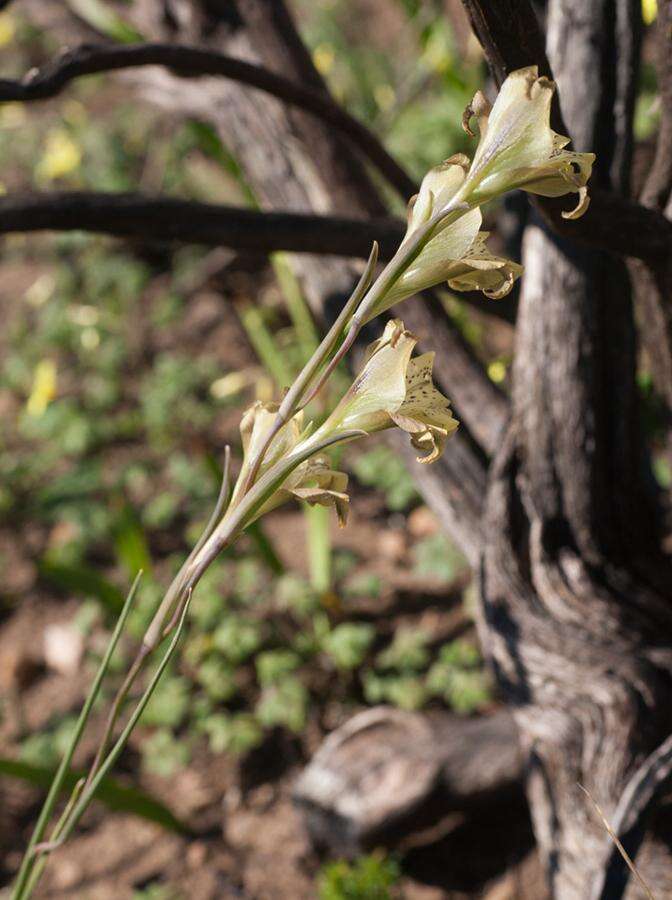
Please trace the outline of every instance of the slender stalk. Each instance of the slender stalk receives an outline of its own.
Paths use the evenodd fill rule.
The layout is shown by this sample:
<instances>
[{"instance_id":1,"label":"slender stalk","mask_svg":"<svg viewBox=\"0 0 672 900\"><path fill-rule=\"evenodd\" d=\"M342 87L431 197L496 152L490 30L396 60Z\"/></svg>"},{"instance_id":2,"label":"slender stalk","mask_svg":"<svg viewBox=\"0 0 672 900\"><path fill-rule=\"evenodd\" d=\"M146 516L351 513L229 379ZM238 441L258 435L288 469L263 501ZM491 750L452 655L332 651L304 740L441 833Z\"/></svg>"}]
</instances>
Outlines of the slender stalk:
<instances>
[{"instance_id":1,"label":"slender stalk","mask_svg":"<svg viewBox=\"0 0 672 900\"><path fill-rule=\"evenodd\" d=\"M121 734L89 785L84 788L57 840L34 847L37 853L50 853L66 841L89 805L101 783L117 760L144 711L153 693L175 650L182 634L193 591L189 588L180 616L178 626L167 650Z\"/></svg>"},{"instance_id":2,"label":"slender stalk","mask_svg":"<svg viewBox=\"0 0 672 900\"><path fill-rule=\"evenodd\" d=\"M186 575L186 581L191 587L195 586L203 573L218 554L232 540L254 519L255 515L268 499L282 484L290 473L309 458L335 444L348 442L367 433L360 430L348 430L317 440L310 439L301 444L290 454L271 467L252 487L242 498L238 505L230 509L193 561L189 571Z\"/></svg>"},{"instance_id":3,"label":"slender stalk","mask_svg":"<svg viewBox=\"0 0 672 900\"><path fill-rule=\"evenodd\" d=\"M129 592L91 689L82 708L72 736L52 782L22 861L13 889L12 900L22 900L34 862L34 849L42 839L64 781L73 756L87 722L94 703L97 697L112 656L124 627L137 592L142 573L139 571Z\"/></svg>"},{"instance_id":4,"label":"slender stalk","mask_svg":"<svg viewBox=\"0 0 672 900\"><path fill-rule=\"evenodd\" d=\"M162 639L168 635L177 622L182 605L179 600L185 594L185 574L190 564L207 540L220 520L228 498L230 483L230 448L227 444L225 450L223 474L219 492L214 509L202 534L168 589L144 636L137 654L127 674L114 699L94 760L87 777L86 784L90 784L104 755L123 704L146 660ZM165 620L174 604L174 614L168 625L164 627Z\"/></svg>"},{"instance_id":5,"label":"slender stalk","mask_svg":"<svg viewBox=\"0 0 672 900\"><path fill-rule=\"evenodd\" d=\"M228 499L230 486L230 469L231 453L230 446L226 445L225 449L224 466L219 494L215 506L208 522L198 541L192 550L168 589L143 638L142 645L152 650L157 646L163 634L165 620L181 592L187 587L186 574L191 564L220 521Z\"/></svg>"},{"instance_id":6,"label":"slender stalk","mask_svg":"<svg viewBox=\"0 0 672 900\"><path fill-rule=\"evenodd\" d=\"M319 392L338 365L353 345L363 325L375 316L374 308L377 302L382 299L394 283L419 254L423 248L433 235L434 230L441 224L446 225L468 210L467 204L453 202L422 226L406 241L401 245L397 253L384 269L367 294L351 320L350 327L345 339L337 352L332 358L317 382L303 401L302 406L307 405Z\"/></svg>"},{"instance_id":7,"label":"slender stalk","mask_svg":"<svg viewBox=\"0 0 672 900\"><path fill-rule=\"evenodd\" d=\"M378 256L378 243L374 241L366 267L353 292L335 321L282 400L272 427L255 457L251 460L248 475L242 491L243 495L248 492L255 480L264 457L273 440L282 427L305 403L301 404L302 398L316 374L332 352L341 336L344 328L361 302L370 286Z\"/></svg>"},{"instance_id":8,"label":"slender stalk","mask_svg":"<svg viewBox=\"0 0 672 900\"><path fill-rule=\"evenodd\" d=\"M85 785L85 779L81 778L76 784L66 805L53 830L50 839L50 843L55 841L59 838L66 823ZM42 853L36 860L32 870L23 896L27 898L31 896L41 877L46 866L48 857Z\"/></svg>"},{"instance_id":9,"label":"slender stalk","mask_svg":"<svg viewBox=\"0 0 672 900\"><path fill-rule=\"evenodd\" d=\"M100 741L92 764L86 779L86 786L90 784L102 760L122 706L137 676L141 670L147 657L150 652L149 648L142 644L139 651L127 673L125 678L115 697L110 710L103 735Z\"/></svg>"}]
</instances>

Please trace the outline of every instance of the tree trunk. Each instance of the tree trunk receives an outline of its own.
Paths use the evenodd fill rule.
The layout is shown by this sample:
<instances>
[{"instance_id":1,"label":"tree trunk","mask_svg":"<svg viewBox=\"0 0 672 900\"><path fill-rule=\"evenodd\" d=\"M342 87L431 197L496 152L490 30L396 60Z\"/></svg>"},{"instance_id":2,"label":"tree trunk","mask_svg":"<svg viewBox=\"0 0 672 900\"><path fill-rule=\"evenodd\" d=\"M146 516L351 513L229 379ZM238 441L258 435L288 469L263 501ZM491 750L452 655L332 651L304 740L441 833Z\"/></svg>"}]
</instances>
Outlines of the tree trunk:
<instances>
[{"instance_id":1,"label":"tree trunk","mask_svg":"<svg viewBox=\"0 0 672 900\"><path fill-rule=\"evenodd\" d=\"M669 696L672 685L672 610L669 603L670 572L661 568L650 487L642 460L635 374L635 336L628 276L623 261L553 237L539 224L529 225L524 236L524 276L517 328L512 417L506 440L492 467L485 513L485 540L481 563L481 635L515 715L529 760L528 793L537 839L544 856L554 896L562 900L584 900L598 890L611 900L624 895L627 869L618 865L604 887L599 875L611 848L610 838L580 784L611 818L634 771L672 730ZM621 191L627 188L630 122L623 126L632 80L615 78L620 28L613 3L551 0L548 12L548 54L559 88L563 114L579 150L594 149L599 156L594 181ZM667 850L651 832L637 862L657 897L671 896L672 870L660 863ZM627 896L643 896L631 882ZM667 824L661 810L658 827Z\"/></svg>"}]
</instances>

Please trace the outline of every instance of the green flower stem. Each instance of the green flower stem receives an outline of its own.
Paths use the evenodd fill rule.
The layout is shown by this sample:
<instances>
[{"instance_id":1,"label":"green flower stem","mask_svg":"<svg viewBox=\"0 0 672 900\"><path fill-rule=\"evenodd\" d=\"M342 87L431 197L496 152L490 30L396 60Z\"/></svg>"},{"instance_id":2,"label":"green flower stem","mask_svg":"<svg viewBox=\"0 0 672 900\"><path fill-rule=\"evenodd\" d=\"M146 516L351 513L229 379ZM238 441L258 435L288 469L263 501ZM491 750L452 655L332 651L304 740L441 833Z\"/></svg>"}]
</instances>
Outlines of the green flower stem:
<instances>
[{"instance_id":1,"label":"green flower stem","mask_svg":"<svg viewBox=\"0 0 672 900\"><path fill-rule=\"evenodd\" d=\"M227 445L225 449L224 466L220 489L215 506L202 534L168 589L144 635L140 648L125 678L114 699L103 734L85 784L90 784L104 755L123 704L147 658L158 645L161 639L169 634L178 622L181 608L180 599L184 597L186 588L185 574L192 562L214 530L221 518L229 495L231 448ZM173 606L175 607L173 616L166 627L165 622Z\"/></svg>"},{"instance_id":2,"label":"green flower stem","mask_svg":"<svg viewBox=\"0 0 672 900\"><path fill-rule=\"evenodd\" d=\"M383 299L385 295L422 250L431 238L438 225L449 225L470 209L467 203L455 201L414 232L408 241L404 241L395 255L385 268L371 288L363 301L350 321L350 327L344 341L302 404L307 405L318 393L337 366L353 345L363 325L377 314L373 310L377 302Z\"/></svg>"},{"instance_id":3,"label":"green flower stem","mask_svg":"<svg viewBox=\"0 0 672 900\"><path fill-rule=\"evenodd\" d=\"M432 237L439 226L447 227L471 209L458 193L450 203L411 233L410 237L404 240L392 259L388 263L367 294L352 320L350 330L358 329L376 315L375 307L402 274L417 257Z\"/></svg>"},{"instance_id":4,"label":"green flower stem","mask_svg":"<svg viewBox=\"0 0 672 900\"><path fill-rule=\"evenodd\" d=\"M152 695L176 648L182 634L192 594L189 590L182 608L177 628L168 648L120 736L89 785L84 788L81 795L75 804L57 839L47 844L36 845L34 852L46 854L53 851L67 840L89 805L101 783L117 760L144 711ZM30 895L24 893L19 899L18 895L16 900L24 900Z\"/></svg>"},{"instance_id":5,"label":"green flower stem","mask_svg":"<svg viewBox=\"0 0 672 900\"><path fill-rule=\"evenodd\" d=\"M336 444L349 442L367 433L360 430L348 430L329 435L319 440L311 438L296 447L290 454L273 465L252 487L236 506L230 509L194 559L185 577L190 589L195 587L203 573L223 548L234 541L254 519L256 514L296 468L314 455Z\"/></svg>"},{"instance_id":6,"label":"green flower stem","mask_svg":"<svg viewBox=\"0 0 672 900\"><path fill-rule=\"evenodd\" d=\"M57 800L73 756L83 732L107 671L113 653L123 630L136 594L142 573L139 572L129 592L91 689L82 708L70 741L52 782L27 848L13 888L12 900L23 900L28 883L35 860L35 849L43 837Z\"/></svg>"},{"instance_id":7,"label":"green flower stem","mask_svg":"<svg viewBox=\"0 0 672 900\"><path fill-rule=\"evenodd\" d=\"M225 449L224 467L219 494L215 506L208 522L198 541L175 577L154 616L143 637L142 644L151 651L157 646L161 638L168 634L164 629L165 621L177 598L182 595L187 587L186 573L194 559L209 538L219 522L228 501L230 486L230 468L231 452L228 444Z\"/></svg>"},{"instance_id":8,"label":"green flower stem","mask_svg":"<svg viewBox=\"0 0 672 900\"><path fill-rule=\"evenodd\" d=\"M329 357L339 340L346 325L361 302L370 286L378 256L378 243L374 242L366 267L356 287L334 323L285 395L276 415L275 421L258 453L250 462L250 466L243 493L247 493L255 480L264 457L274 438L286 422L301 408L308 403L303 397L320 368ZM321 386L326 379L322 378L320 382Z\"/></svg>"},{"instance_id":9,"label":"green flower stem","mask_svg":"<svg viewBox=\"0 0 672 900\"><path fill-rule=\"evenodd\" d=\"M55 841L59 838L78 799L85 785L85 779L81 778L76 784L73 789L70 797L50 836L50 843ZM42 875L48 859L47 855L41 853L34 864L23 896L29 898L32 894Z\"/></svg>"}]
</instances>

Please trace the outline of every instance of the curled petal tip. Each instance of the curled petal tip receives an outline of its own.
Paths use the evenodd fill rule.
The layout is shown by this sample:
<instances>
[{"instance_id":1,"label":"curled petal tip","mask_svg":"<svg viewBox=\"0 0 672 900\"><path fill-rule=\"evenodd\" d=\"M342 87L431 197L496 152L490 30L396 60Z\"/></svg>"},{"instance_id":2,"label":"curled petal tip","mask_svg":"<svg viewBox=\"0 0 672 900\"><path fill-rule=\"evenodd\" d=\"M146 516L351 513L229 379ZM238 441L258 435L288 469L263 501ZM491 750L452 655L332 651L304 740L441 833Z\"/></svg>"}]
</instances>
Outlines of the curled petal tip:
<instances>
[{"instance_id":1,"label":"curled petal tip","mask_svg":"<svg viewBox=\"0 0 672 900\"><path fill-rule=\"evenodd\" d=\"M580 187L578 192L579 198L577 205L570 211L562 211L561 215L563 219L570 220L574 220L583 216L589 207L590 201L590 197L586 186Z\"/></svg>"}]
</instances>

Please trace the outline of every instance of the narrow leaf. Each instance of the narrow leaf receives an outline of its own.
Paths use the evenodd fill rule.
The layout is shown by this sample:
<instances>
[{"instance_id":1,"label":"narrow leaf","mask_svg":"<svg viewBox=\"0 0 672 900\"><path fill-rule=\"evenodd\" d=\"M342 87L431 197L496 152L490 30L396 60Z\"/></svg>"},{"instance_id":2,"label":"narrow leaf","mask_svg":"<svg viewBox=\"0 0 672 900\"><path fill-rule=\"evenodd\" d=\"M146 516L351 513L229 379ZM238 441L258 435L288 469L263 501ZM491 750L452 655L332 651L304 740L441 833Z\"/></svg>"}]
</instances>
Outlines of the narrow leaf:
<instances>
[{"instance_id":1,"label":"narrow leaf","mask_svg":"<svg viewBox=\"0 0 672 900\"><path fill-rule=\"evenodd\" d=\"M185 834L189 832L188 826L183 823L162 803L143 791L121 785L113 778L106 778L102 782L95 796L111 810L131 813L139 817L157 824L169 831ZM48 787L53 780L55 773L53 769L3 757L0 757L0 774L18 779L40 787ZM70 771L65 776L62 787L64 792L72 791L79 779L86 776L86 772Z\"/></svg>"}]
</instances>

